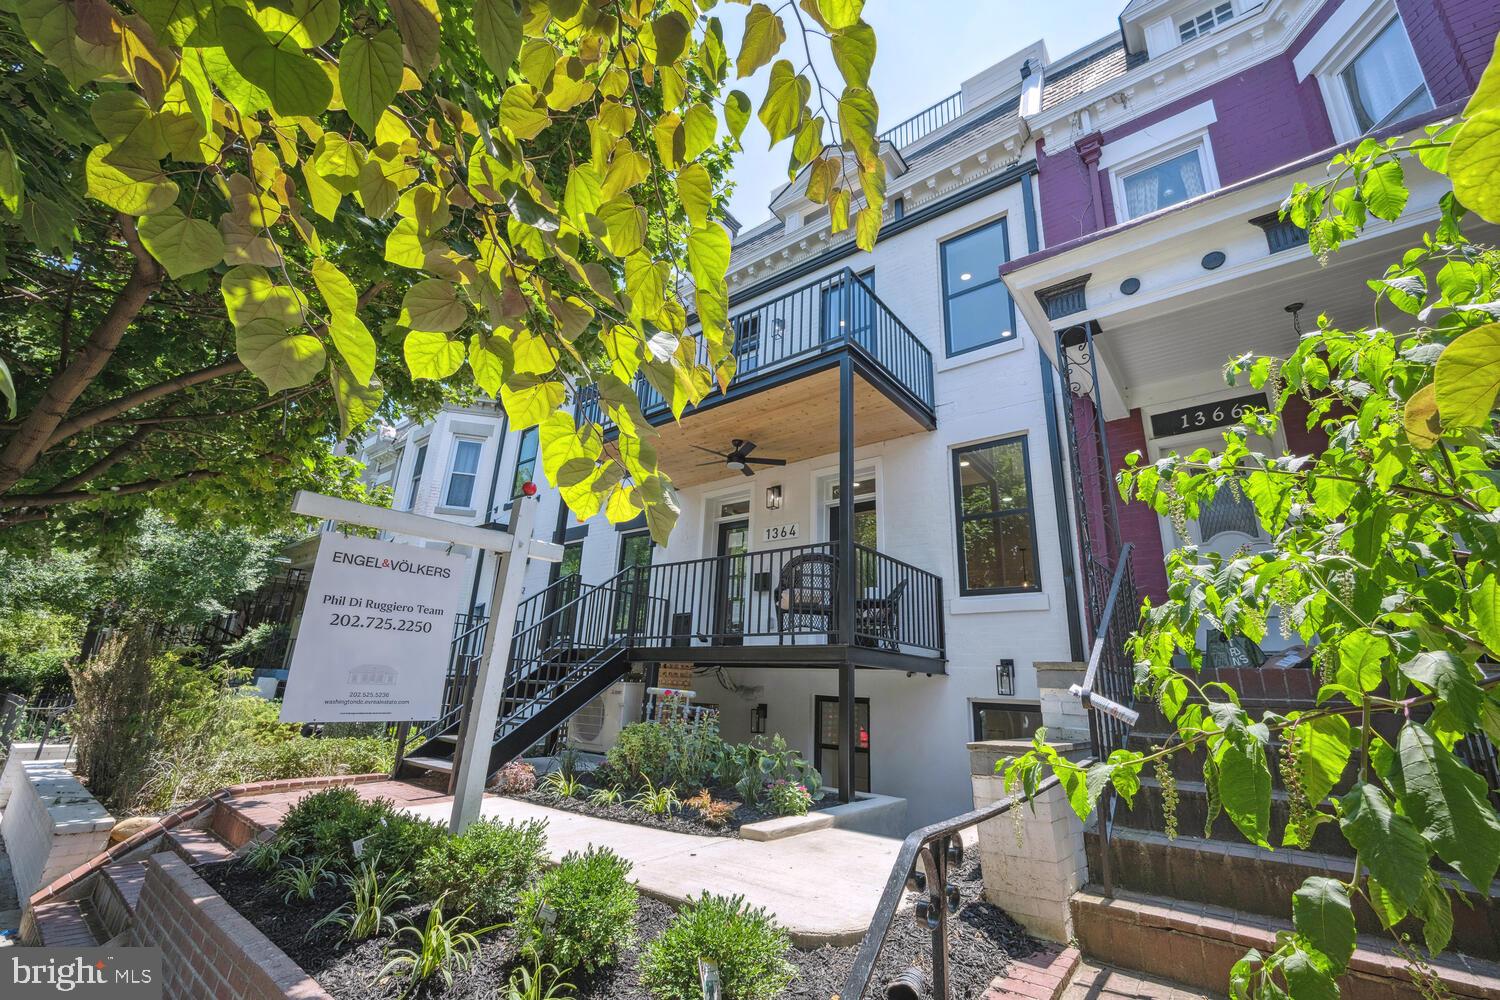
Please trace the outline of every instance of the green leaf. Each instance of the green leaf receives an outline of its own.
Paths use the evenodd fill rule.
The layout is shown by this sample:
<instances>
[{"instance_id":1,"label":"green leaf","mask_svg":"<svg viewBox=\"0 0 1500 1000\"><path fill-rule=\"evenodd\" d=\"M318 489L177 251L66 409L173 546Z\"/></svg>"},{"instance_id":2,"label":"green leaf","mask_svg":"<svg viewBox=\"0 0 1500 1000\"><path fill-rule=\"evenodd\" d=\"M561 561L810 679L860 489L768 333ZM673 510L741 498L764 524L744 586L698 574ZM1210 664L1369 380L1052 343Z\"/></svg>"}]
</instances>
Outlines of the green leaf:
<instances>
[{"instance_id":1,"label":"green leaf","mask_svg":"<svg viewBox=\"0 0 1500 1000\"><path fill-rule=\"evenodd\" d=\"M579 164L572 168L568 176L563 203L565 212L581 227L585 226L585 215L597 213L605 200L602 193L603 180L590 164Z\"/></svg>"},{"instance_id":2,"label":"green leaf","mask_svg":"<svg viewBox=\"0 0 1500 1000\"><path fill-rule=\"evenodd\" d=\"M397 94L402 78L403 61L401 39L395 29L386 28L369 39L356 35L348 39L341 50L338 73L342 99L350 116L368 136L374 138L377 124Z\"/></svg>"},{"instance_id":3,"label":"green leaf","mask_svg":"<svg viewBox=\"0 0 1500 1000\"><path fill-rule=\"evenodd\" d=\"M510 86L502 96L499 111L499 124L523 141L533 139L550 124L550 118L546 109L540 105L536 90L529 84L520 83Z\"/></svg>"},{"instance_id":4,"label":"green leaf","mask_svg":"<svg viewBox=\"0 0 1500 1000\"><path fill-rule=\"evenodd\" d=\"M856 235L856 242L859 248L867 252L873 250L881 227L882 214L880 209L870 205L866 205L857 212L855 221Z\"/></svg>"},{"instance_id":5,"label":"green leaf","mask_svg":"<svg viewBox=\"0 0 1500 1000\"><path fill-rule=\"evenodd\" d=\"M275 319L258 318L239 326L236 331L236 352L248 370L264 382L270 394L308 384L319 374L326 360L325 350L317 338L305 333L290 332Z\"/></svg>"},{"instance_id":6,"label":"green leaf","mask_svg":"<svg viewBox=\"0 0 1500 1000\"><path fill-rule=\"evenodd\" d=\"M405 47L406 56L415 72L423 79L437 64L440 52L441 18L435 0L387 0L387 5L396 24Z\"/></svg>"},{"instance_id":7,"label":"green leaf","mask_svg":"<svg viewBox=\"0 0 1500 1000\"><path fill-rule=\"evenodd\" d=\"M204 45L212 43L216 38L195 37L196 32L200 37L204 32L198 32L199 26L212 27L216 24L213 17L213 0L136 0L132 5L139 13L160 39L180 47L188 43L192 37L194 44Z\"/></svg>"},{"instance_id":8,"label":"green leaf","mask_svg":"<svg viewBox=\"0 0 1500 1000\"><path fill-rule=\"evenodd\" d=\"M359 382L342 365L334 364L331 368L333 390L340 414L341 436L347 437L376 413L384 397L384 391L377 380L368 385Z\"/></svg>"},{"instance_id":9,"label":"green leaf","mask_svg":"<svg viewBox=\"0 0 1500 1000\"><path fill-rule=\"evenodd\" d=\"M626 257L643 247L646 230L646 212L627 196L622 195L604 203L597 214L606 227L609 249L616 257Z\"/></svg>"},{"instance_id":10,"label":"green leaf","mask_svg":"<svg viewBox=\"0 0 1500 1000\"><path fill-rule=\"evenodd\" d=\"M487 336L481 333L474 333L470 339L468 358L476 383L493 398L498 396L508 367L505 353L510 346L501 338Z\"/></svg>"},{"instance_id":11,"label":"green leaf","mask_svg":"<svg viewBox=\"0 0 1500 1000\"><path fill-rule=\"evenodd\" d=\"M690 161L694 160L713 145L716 139L717 127L717 120L712 110L707 104L697 103L688 109L683 120L685 145L684 152L684 159Z\"/></svg>"},{"instance_id":12,"label":"green leaf","mask_svg":"<svg viewBox=\"0 0 1500 1000\"><path fill-rule=\"evenodd\" d=\"M257 265L241 265L230 270L221 281L221 290L231 322L238 328L263 319L271 320L284 329L300 325L303 321L305 303L299 292L289 286L277 285L265 268Z\"/></svg>"},{"instance_id":13,"label":"green leaf","mask_svg":"<svg viewBox=\"0 0 1500 1000\"><path fill-rule=\"evenodd\" d=\"M1492 56L1475 90L1463 112L1464 118L1471 118L1485 111L1500 109L1500 35L1497 35Z\"/></svg>"},{"instance_id":14,"label":"green leaf","mask_svg":"<svg viewBox=\"0 0 1500 1000\"><path fill-rule=\"evenodd\" d=\"M1314 876L1307 879L1293 894L1293 923L1298 933L1340 971L1346 966L1356 944L1356 925L1347 887L1336 879Z\"/></svg>"},{"instance_id":15,"label":"green leaf","mask_svg":"<svg viewBox=\"0 0 1500 1000\"><path fill-rule=\"evenodd\" d=\"M1358 851L1362 862L1396 902L1409 909L1415 904L1422 890L1429 850L1416 826L1405 816L1396 812L1383 792L1374 784L1361 782L1340 800L1340 825L1346 839Z\"/></svg>"},{"instance_id":16,"label":"green leaf","mask_svg":"<svg viewBox=\"0 0 1500 1000\"><path fill-rule=\"evenodd\" d=\"M818 9L826 26L831 29L837 30L850 27L859 20L864 6L864 0L817 0Z\"/></svg>"},{"instance_id":17,"label":"green leaf","mask_svg":"<svg viewBox=\"0 0 1500 1000\"><path fill-rule=\"evenodd\" d=\"M1484 695L1474 678L1472 669L1463 661L1447 651L1425 651L1399 666L1401 673L1438 694L1447 709L1471 729L1479 725L1479 709Z\"/></svg>"},{"instance_id":18,"label":"green leaf","mask_svg":"<svg viewBox=\"0 0 1500 1000\"><path fill-rule=\"evenodd\" d=\"M763 3L755 3L746 17L741 47L736 63L737 78L745 78L772 60L786 39L785 28L779 16Z\"/></svg>"},{"instance_id":19,"label":"green leaf","mask_svg":"<svg viewBox=\"0 0 1500 1000\"><path fill-rule=\"evenodd\" d=\"M163 212L175 202L178 194L178 185L167 178L158 160L126 151L115 152L107 143L93 147L88 156L85 167L88 195L118 211L136 216Z\"/></svg>"},{"instance_id":20,"label":"green leaf","mask_svg":"<svg viewBox=\"0 0 1500 1000\"><path fill-rule=\"evenodd\" d=\"M730 254L730 239L728 233L717 224L693 231L688 238L688 252L689 270L696 285L700 288L715 286L723 281L728 269Z\"/></svg>"},{"instance_id":21,"label":"green leaf","mask_svg":"<svg viewBox=\"0 0 1500 1000\"><path fill-rule=\"evenodd\" d=\"M1469 602L1471 623L1475 628L1480 639L1492 655L1500 655L1500 576L1489 567L1475 565L1471 570L1471 588Z\"/></svg>"},{"instance_id":22,"label":"green leaf","mask_svg":"<svg viewBox=\"0 0 1500 1000\"><path fill-rule=\"evenodd\" d=\"M451 340L445 333L432 331L414 330L407 334L403 344L403 350L406 361L413 378L441 380L447 378L457 372L465 360L466 354L463 340Z\"/></svg>"},{"instance_id":23,"label":"green leaf","mask_svg":"<svg viewBox=\"0 0 1500 1000\"><path fill-rule=\"evenodd\" d=\"M1382 664L1391 654L1389 641L1383 636L1364 629L1360 629L1348 635L1339 643L1336 679L1338 683L1363 692L1373 691L1382 681Z\"/></svg>"},{"instance_id":24,"label":"green leaf","mask_svg":"<svg viewBox=\"0 0 1500 1000\"><path fill-rule=\"evenodd\" d=\"M311 268L314 281L329 308L330 316L328 329L335 346L352 374L354 381L361 387L368 385L373 377L376 360L376 346L372 335L358 316L358 296L348 278L331 262L324 258L317 258Z\"/></svg>"},{"instance_id":25,"label":"green leaf","mask_svg":"<svg viewBox=\"0 0 1500 1000\"><path fill-rule=\"evenodd\" d=\"M1440 439L1441 431L1435 384L1429 384L1416 391L1406 402L1403 413L1403 423L1408 440L1415 449L1426 450L1435 446Z\"/></svg>"},{"instance_id":26,"label":"green leaf","mask_svg":"<svg viewBox=\"0 0 1500 1000\"><path fill-rule=\"evenodd\" d=\"M163 212L144 216L140 220L138 230L143 245L163 266L173 279L215 266L223 257L225 248L223 239L218 229L211 223L201 219L190 219L174 206Z\"/></svg>"},{"instance_id":27,"label":"green leaf","mask_svg":"<svg viewBox=\"0 0 1500 1000\"><path fill-rule=\"evenodd\" d=\"M1288 986L1288 996L1297 1000L1338 1000L1340 992L1332 977L1305 951L1298 949L1285 956L1279 966Z\"/></svg>"},{"instance_id":28,"label":"green leaf","mask_svg":"<svg viewBox=\"0 0 1500 1000\"><path fill-rule=\"evenodd\" d=\"M501 400L513 429L519 430L539 424L562 405L566 398L566 391L560 383L553 381L544 381L538 376L517 374L501 386Z\"/></svg>"},{"instance_id":29,"label":"green leaf","mask_svg":"<svg viewBox=\"0 0 1500 1000\"><path fill-rule=\"evenodd\" d=\"M678 173L676 181L679 196L690 221L695 229L706 226L713 206L713 182L707 170L700 164L694 163L685 167Z\"/></svg>"},{"instance_id":30,"label":"green leaf","mask_svg":"<svg viewBox=\"0 0 1500 1000\"><path fill-rule=\"evenodd\" d=\"M0 149L0 205L13 215L19 212L24 194L25 182L18 158L12 148L8 137L0 132L0 142L3 142L3 149Z\"/></svg>"},{"instance_id":31,"label":"green leaf","mask_svg":"<svg viewBox=\"0 0 1500 1000\"><path fill-rule=\"evenodd\" d=\"M1377 163L1367 171L1361 185L1361 195L1370 213L1381 219L1393 220L1401 215L1410 194L1405 184L1403 169L1398 159L1388 159Z\"/></svg>"},{"instance_id":32,"label":"green leaf","mask_svg":"<svg viewBox=\"0 0 1500 1000\"><path fill-rule=\"evenodd\" d=\"M17 390L9 367L4 358L0 356L0 394L6 398L8 419L15 419L17 412Z\"/></svg>"},{"instance_id":33,"label":"green leaf","mask_svg":"<svg viewBox=\"0 0 1500 1000\"><path fill-rule=\"evenodd\" d=\"M724 113L726 125L732 137L738 142L751 115L752 105L749 97L740 90L731 90L724 100Z\"/></svg>"},{"instance_id":34,"label":"green leaf","mask_svg":"<svg viewBox=\"0 0 1500 1000\"><path fill-rule=\"evenodd\" d=\"M1269 848L1271 777L1263 744L1248 733L1228 734L1221 745L1218 758L1220 798L1225 812L1236 826L1252 843Z\"/></svg>"},{"instance_id":35,"label":"green leaf","mask_svg":"<svg viewBox=\"0 0 1500 1000\"><path fill-rule=\"evenodd\" d=\"M247 81L266 91L277 114L286 117L316 117L328 108L333 93L332 82L320 64L304 54L288 39L273 43L255 20L243 8L226 6L219 10L218 18L225 52L234 67Z\"/></svg>"},{"instance_id":36,"label":"green leaf","mask_svg":"<svg viewBox=\"0 0 1500 1000\"><path fill-rule=\"evenodd\" d=\"M1500 323L1491 323L1468 331L1449 343L1437 359L1434 382L1438 408L1445 426L1488 428L1500 385Z\"/></svg>"},{"instance_id":37,"label":"green leaf","mask_svg":"<svg viewBox=\"0 0 1500 1000\"><path fill-rule=\"evenodd\" d=\"M1303 789L1309 801L1314 804L1322 802L1329 794L1342 775L1350 759L1352 747L1350 723L1346 717L1338 715L1316 717L1298 723L1293 729L1297 742L1297 769L1302 781Z\"/></svg>"},{"instance_id":38,"label":"green leaf","mask_svg":"<svg viewBox=\"0 0 1500 1000\"><path fill-rule=\"evenodd\" d=\"M873 93L867 87L850 86L845 88L839 102L839 115L840 127L846 140L852 147L862 170L875 170L879 162L879 142L877 136L878 106Z\"/></svg>"},{"instance_id":39,"label":"green leaf","mask_svg":"<svg viewBox=\"0 0 1500 1000\"><path fill-rule=\"evenodd\" d=\"M654 65L659 67L673 65L682 54L690 34L690 26L686 17L679 11L670 11L648 23L648 32L643 32L643 42L649 41L647 49Z\"/></svg>"},{"instance_id":40,"label":"green leaf","mask_svg":"<svg viewBox=\"0 0 1500 1000\"><path fill-rule=\"evenodd\" d=\"M1449 174L1455 195L1464 206L1492 223L1500 223L1500 187L1492 181L1500 170L1500 108L1491 108L1472 116L1460 129L1449 150L1448 161Z\"/></svg>"},{"instance_id":41,"label":"green leaf","mask_svg":"<svg viewBox=\"0 0 1500 1000\"><path fill-rule=\"evenodd\" d=\"M869 25L861 21L833 35L831 49L836 64L847 86L867 87L877 48L875 33Z\"/></svg>"},{"instance_id":42,"label":"green leaf","mask_svg":"<svg viewBox=\"0 0 1500 1000\"><path fill-rule=\"evenodd\" d=\"M455 288L451 282L439 279L425 279L410 287L404 296L398 322L415 330L446 333L458 329L468 318L467 308L458 300Z\"/></svg>"},{"instance_id":43,"label":"green leaf","mask_svg":"<svg viewBox=\"0 0 1500 1000\"><path fill-rule=\"evenodd\" d=\"M1451 897L1435 877L1428 880L1415 911L1422 919L1424 939L1430 954L1435 956L1443 951L1451 940L1454 922Z\"/></svg>"},{"instance_id":44,"label":"green leaf","mask_svg":"<svg viewBox=\"0 0 1500 1000\"><path fill-rule=\"evenodd\" d=\"M652 474L639 484L640 491L646 502L645 510L648 528L654 542L661 547L666 545L680 513L676 499L664 478L658 474Z\"/></svg>"},{"instance_id":45,"label":"green leaf","mask_svg":"<svg viewBox=\"0 0 1500 1000\"><path fill-rule=\"evenodd\" d=\"M637 253L625 258L625 277L627 290L632 299L634 308L639 315L649 317L658 314L664 306L667 282L663 267L659 266L644 253Z\"/></svg>"},{"instance_id":46,"label":"green leaf","mask_svg":"<svg viewBox=\"0 0 1500 1000\"><path fill-rule=\"evenodd\" d=\"M502 85L506 82L509 71L520 51L524 36L522 18L514 0L475 0L472 13L476 41L485 62Z\"/></svg>"},{"instance_id":47,"label":"green leaf","mask_svg":"<svg viewBox=\"0 0 1500 1000\"><path fill-rule=\"evenodd\" d=\"M1477 886L1488 886L1500 865L1500 818L1488 802L1486 781L1463 764L1420 723L1408 722L1402 729L1398 742L1403 790L1399 802L1440 858Z\"/></svg>"},{"instance_id":48,"label":"green leaf","mask_svg":"<svg viewBox=\"0 0 1500 1000\"><path fill-rule=\"evenodd\" d=\"M799 127L804 117L806 103L811 93L811 83L803 76L796 73L790 61L782 59L773 64L767 89L758 116L770 135L772 145L793 134Z\"/></svg>"}]
</instances>

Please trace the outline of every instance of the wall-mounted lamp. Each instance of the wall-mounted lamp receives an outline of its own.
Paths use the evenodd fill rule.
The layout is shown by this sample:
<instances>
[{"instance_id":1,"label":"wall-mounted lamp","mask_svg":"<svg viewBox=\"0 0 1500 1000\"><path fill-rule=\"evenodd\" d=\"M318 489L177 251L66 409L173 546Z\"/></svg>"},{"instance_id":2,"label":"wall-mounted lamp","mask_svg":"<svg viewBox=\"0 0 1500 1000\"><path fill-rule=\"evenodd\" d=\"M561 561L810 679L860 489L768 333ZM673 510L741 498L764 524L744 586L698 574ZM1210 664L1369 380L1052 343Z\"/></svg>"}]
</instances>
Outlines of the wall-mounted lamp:
<instances>
[{"instance_id":1,"label":"wall-mounted lamp","mask_svg":"<svg viewBox=\"0 0 1500 1000\"><path fill-rule=\"evenodd\" d=\"M996 667L997 695L1010 696L1014 694L1014 681L1015 661L1011 659L1001 659Z\"/></svg>"},{"instance_id":2,"label":"wall-mounted lamp","mask_svg":"<svg viewBox=\"0 0 1500 1000\"><path fill-rule=\"evenodd\" d=\"M766 487L766 510L778 510L782 508L783 499L782 494L782 486L779 484Z\"/></svg>"},{"instance_id":3,"label":"wall-mounted lamp","mask_svg":"<svg viewBox=\"0 0 1500 1000\"><path fill-rule=\"evenodd\" d=\"M758 703L752 711L752 735L762 735L766 733L766 729L768 714L768 707L766 703Z\"/></svg>"}]
</instances>

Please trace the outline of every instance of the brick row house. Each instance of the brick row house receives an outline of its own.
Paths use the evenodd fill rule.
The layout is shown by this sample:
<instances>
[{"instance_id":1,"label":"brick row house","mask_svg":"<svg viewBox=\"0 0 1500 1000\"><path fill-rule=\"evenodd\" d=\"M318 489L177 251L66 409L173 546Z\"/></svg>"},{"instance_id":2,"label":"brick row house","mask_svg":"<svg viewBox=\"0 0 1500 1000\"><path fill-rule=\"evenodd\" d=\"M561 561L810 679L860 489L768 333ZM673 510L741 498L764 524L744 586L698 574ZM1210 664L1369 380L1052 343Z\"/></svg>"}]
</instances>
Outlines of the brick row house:
<instances>
[{"instance_id":1,"label":"brick row house","mask_svg":"<svg viewBox=\"0 0 1500 1000\"><path fill-rule=\"evenodd\" d=\"M616 654L568 675L587 680L536 718L595 747L638 709L625 679L689 681L698 701L716 707L726 739L777 733L819 765L829 786L905 798L911 827L970 808L969 741L1027 736L1041 721L1037 665L1083 661L1098 626L1103 594L1124 542L1132 542L1138 589L1164 593L1163 551L1187 540L1227 552L1258 539L1251 511L1227 496L1188 528L1189 539L1145 508L1117 504L1107 476L1126 454L1208 446L1256 392L1223 385L1225 359L1247 351L1287 353L1320 310L1351 324L1369 315L1369 279L1436 218L1437 179L1412 174L1412 205L1398 224L1378 224L1323 266L1306 252L1305 235L1274 216L1295 180L1320 178L1333 151L1367 133L1406 132L1457 110L1478 81L1500 26L1500 6L1479 0L1133 0L1091 46L1054 58L1038 40L968 78L960 91L883 134L890 198L874 252L857 252L850 231L835 235L800 177L771 196L769 221L735 233L729 279L738 375L675 423L662 399L642 384L642 410L662 431L660 462L676 483L681 516L668 547L653 547L643 524L576 523L545 484L534 429L511 431L496 406L478 405L372 434L362 448L371 481L392 487L395 507L477 523L501 522L526 481L543 487L539 523L567 548L563 564L529 568L530 628L549 641L587 616ZM1216 664L1257 666L1281 653L1275 628L1260 648L1203 636ZM1273 449L1316 450L1317 438L1292 425ZM489 593L487 565L475 573L476 603Z\"/></svg>"}]
</instances>

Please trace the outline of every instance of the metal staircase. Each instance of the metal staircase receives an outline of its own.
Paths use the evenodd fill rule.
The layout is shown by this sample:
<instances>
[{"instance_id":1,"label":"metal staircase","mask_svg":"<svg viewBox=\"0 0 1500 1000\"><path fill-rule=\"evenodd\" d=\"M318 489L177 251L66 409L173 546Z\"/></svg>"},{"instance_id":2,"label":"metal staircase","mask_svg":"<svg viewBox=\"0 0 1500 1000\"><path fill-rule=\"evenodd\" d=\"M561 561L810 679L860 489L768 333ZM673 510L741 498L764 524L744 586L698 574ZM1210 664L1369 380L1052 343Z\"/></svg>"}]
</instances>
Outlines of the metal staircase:
<instances>
[{"instance_id":1,"label":"metal staircase","mask_svg":"<svg viewBox=\"0 0 1500 1000\"><path fill-rule=\"evenodd\" d=\"M518 609L499 712L490 748L488 773L492 774L556 729L629 671L628 653L639 590L634 569L628 569L601 584L581 587L575 577L566 577L522 602ZM451 774L456 770L455 754L463 739L464 707L471 699L484 639L484 622L478 622L456 635L444 715L419 731L422 741L417 752L398 761L397 777L417 776L423 771Z\"/></svg>"}]
</instances>

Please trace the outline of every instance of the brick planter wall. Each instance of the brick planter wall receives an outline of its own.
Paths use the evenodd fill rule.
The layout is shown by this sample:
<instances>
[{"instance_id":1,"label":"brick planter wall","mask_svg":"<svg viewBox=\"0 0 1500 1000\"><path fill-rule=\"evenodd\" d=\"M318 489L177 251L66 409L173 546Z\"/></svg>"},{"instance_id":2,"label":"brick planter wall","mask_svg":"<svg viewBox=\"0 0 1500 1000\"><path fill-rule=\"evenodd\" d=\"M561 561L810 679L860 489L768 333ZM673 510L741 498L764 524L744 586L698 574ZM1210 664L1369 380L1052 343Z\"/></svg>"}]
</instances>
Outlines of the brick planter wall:
<instances>
[{"instance_id":1,"label":"brick planter wall","mask_svg":"<svg viewBox=\"0 0 1500 1000\"><path fill-rule=\"evenodd\" d=\"M328 996L305 972L211 888L178 855L167 851L150 857L131 933L132 944L143 946L155 945L163 948L164 987L167 1000L327 1000Z\"/></svg>"}]
</instances>

